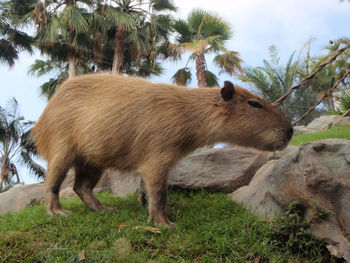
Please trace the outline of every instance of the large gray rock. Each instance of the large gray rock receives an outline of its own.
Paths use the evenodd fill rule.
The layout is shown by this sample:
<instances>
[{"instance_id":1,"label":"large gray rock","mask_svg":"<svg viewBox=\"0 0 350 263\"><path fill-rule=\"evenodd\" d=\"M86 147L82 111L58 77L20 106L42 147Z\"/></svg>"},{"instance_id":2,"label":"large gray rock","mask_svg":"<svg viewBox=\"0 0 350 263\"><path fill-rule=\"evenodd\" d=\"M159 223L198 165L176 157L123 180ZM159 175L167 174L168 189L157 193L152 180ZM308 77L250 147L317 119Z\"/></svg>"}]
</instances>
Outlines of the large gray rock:
<instances>
[{"instance_id":1,"label":"large gray rock","mask_svg":"<svg viewBox=\"0 0 350 263\"><path fill-rule=\"evenodd\" d=\"M194 189L203 188L221 191L232 191L240 187L248 184L255 173L261 166L267 162L271 155L271 154L244 148L234 147L222 148L224 149L204 148L199 149L178 163L178 165L170 172L168 180L168 185L173 185L189 189Z\"/></svg>"},{"instance_id":2,"label":"large gray rock","mask_svg":"<svg viewBox=\"0 0 350 263\"><path fill-rule=\"evenodd\" d=\"M325 219L311 225L310 231L315 237L325 241L330 245L329 248L334 255L340 255L350 262L350 244L347 236L350 232L350 140L331 139L327 140L302 144L299 148L283 156L278 160L271 160L258 170L249 185L242 187L231 194L232 199L251 208L258 214L263 216L268 215L280 215L293 201L297 200L307 208L307 214L311 214L311 208L310 201L316 200L319 207L331 211L331 214Z\"/></svg>"},{"instance_id":3,"label":"large gray rock","mask_svg":"<svg viewBox=\"0 0 350 263\"><path fill-rule=\"evenodd\" d=\"M44 201L44 183L37 183L39 184L21 185L17 186L3 193L0 193L0 215L8 212L15 212L25 208L31 204L35 204L40 203Z\"/></svg>"}]
</instances>

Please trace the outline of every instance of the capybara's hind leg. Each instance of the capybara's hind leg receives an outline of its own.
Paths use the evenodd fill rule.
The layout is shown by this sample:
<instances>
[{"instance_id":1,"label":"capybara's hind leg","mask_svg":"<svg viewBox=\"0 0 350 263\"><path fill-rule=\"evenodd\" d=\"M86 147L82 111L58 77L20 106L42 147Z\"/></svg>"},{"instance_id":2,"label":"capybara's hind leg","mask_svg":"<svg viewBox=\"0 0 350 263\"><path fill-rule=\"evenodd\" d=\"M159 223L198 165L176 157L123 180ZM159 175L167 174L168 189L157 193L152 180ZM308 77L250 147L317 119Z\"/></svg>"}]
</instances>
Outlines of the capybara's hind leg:
<instances>
[{"instance_id":1,"label":"capybara's hind leg","mask_svg":"<svg viewBox=\"0 0 350 263\"><path fill-rule=\"evenodd\" d=\"M48 214L53 215L67 215L72 213L66 210L62 209L61 205L59 201L59 193L60 187L65 177L69 167L64 161L60 162L56 160L53 160L48 163L48 168L45 180L45 189L46 209Z\"/></svg>"},{"instance_id":2,"label":"capybara's hind leg","mask_svg":"<svg viewBox=\"0 0 350 263\"><path fill-rule=\"evenodd\" d=\"M139 193L140 197L139 195L139 200L140 204L144 207L146 207L147 203L148 203L147 196L147 192L145 184L142 178L141 177L140 186Z\"/></svg>"},{"instance_id":3,"label":"capybara's hind leg","mask_svg":"<svg viewBox=\"0 0 350 263\"><path fill-rule=\"evenodd\" d=\"M88 165L76 164L75 167L75 180L73 189L76 193L87 206L91 209L97 211L110 211L114 210L114 208L103 205L96 197L93 193L93 189L97 184L103 173L103 169L94 167Z\"/></svg>"},{"instance_id":4,"label":"capybara's hind leg","mask_svg":"<svg viewBox=\"0 0 350 263\"><path fill-rule=\"evenodd\" d=\"M148 196L149 210L149 215L148 222L153 222L159 225L163 225L172 228L175 224L169 220L165 212L166 201L167 195L167 169L159 169L159 167L154 170L152 168L148 168L140 170L142 174L142 178L145 184Z\"/></svg>"}]
</instances>

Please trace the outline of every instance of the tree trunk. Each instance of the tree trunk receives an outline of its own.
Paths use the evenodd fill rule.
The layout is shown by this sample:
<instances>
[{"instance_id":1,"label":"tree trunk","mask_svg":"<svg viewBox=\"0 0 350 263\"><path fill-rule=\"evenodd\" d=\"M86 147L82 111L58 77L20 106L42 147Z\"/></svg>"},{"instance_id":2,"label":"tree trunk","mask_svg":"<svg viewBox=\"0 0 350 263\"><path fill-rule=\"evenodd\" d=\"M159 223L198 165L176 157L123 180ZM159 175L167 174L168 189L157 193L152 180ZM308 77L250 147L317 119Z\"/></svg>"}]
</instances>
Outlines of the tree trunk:
<instances>
[{"instance_id":1,"label":"tree trunk","mask_svg":"<svg viewBox=\"0 0 350 263\"><path fill-rule=\"evenodd\" d=\"M123 63L123 47L125 40L126 36L126 32L125 31L121 29L117 29L116 33L115 42L114 53L113 64L111 72L113 74L119 74L120 72L121 67Z\"/></svg>"},{"instance_id":2,"label":"tree trunk","mask_svg":"<svg viewBox=\"0 0 350 263\"><path fill-rule=\"evenodd\" d=\"M96 60L98 63L102 63L103 59L102 52L102 47L101 34L99 33L98 32L94 42L94 56Z\"/></svg>"},{"instance_id":3,"label":"tree trunk","mask_svg":"<svg viewBox=\"0 0 350 263\"><path fill-rule=\"evenodd\" d=\"M204 54L198 54L196 60L196 74L198 82L198 86L199 88L207 86L205 70L205 61Z\"/></svg>"},{"instance_id":4,"label":"tree trunk","mask_svg":"<svg viewBox=\"0 0 350 263\"><path fill-rule=\"evenodd\" d=\"M75 52L72 50L70 50L68 56L68 78L72 78L76 76L76 59Z\"/></svg>"},{"instance_id":5,"label":"tree trunk","mask_svg":"<svg viewBox=\"0 0 350 263\"><path fill-rule=\"evenodd\" d=\"M3 188L3 184L5 180L8 175L9 171L9 161L6 154L2 156L1 168L0 179L0 192L2 192Z\"/></svg>"}]
</instances>

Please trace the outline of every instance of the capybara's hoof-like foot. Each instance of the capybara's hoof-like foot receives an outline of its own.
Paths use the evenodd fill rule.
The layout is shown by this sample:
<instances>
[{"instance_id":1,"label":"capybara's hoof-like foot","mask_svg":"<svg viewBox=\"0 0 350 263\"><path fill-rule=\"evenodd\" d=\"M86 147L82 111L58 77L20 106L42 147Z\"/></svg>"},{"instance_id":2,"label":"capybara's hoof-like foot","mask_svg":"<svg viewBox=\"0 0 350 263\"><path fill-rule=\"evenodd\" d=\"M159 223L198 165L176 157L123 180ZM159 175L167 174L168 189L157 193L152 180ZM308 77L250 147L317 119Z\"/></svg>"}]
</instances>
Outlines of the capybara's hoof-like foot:
<instances>
[{"instance_id":1,"label":"capybara's hoof-like foot","mask_svg":"<svg viewBox=\"0 0 350 263\"><path fill-rule=\"evenodd\" d=\"M167 216L164 214L155 214L153 215L151 214L148 219L148 223L154 222L157 226L158 225L164 226L171 229L176 226L176 224L169 220Z\"/></svg>"},{"instance_id":2,"label":"capybara's hoof-like foot","mask_svg":"<svg viewBox=\"0 0 350 263\"><path fill-rule=\"evenodd\" d=\"M47 213L50 215L58 215L67 216L72 214L72 212L68 210L65 210L61 208L53 208L51 209L47 209Z\"/></svg>"}]
</instances>

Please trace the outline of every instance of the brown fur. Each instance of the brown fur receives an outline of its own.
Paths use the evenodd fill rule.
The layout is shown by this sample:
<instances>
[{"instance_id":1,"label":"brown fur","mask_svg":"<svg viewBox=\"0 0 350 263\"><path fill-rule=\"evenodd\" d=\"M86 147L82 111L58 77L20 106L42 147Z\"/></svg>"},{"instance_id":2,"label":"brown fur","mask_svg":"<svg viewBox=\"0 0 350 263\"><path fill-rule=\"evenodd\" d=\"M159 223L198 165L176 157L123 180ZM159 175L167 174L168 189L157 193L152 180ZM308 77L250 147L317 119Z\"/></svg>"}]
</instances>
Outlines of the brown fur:
<instances>
[{"instance_id":1,"label":"brown fur","mask_svg":"<svg viewBox=\"0 0 350 263\"><path fill-rule=\"evenodd\" d=\"M232 95L221 95L220 90L211 88L191 89L164 84L155 84L141 79L114 75L98 74L78 77L65 82L49 102L33 130L38 151L48 162L48 169L45 183L47 210L49 214L64 214L68 212L61 208L58 197L59 188L69 168L75 167L76 175L74 190L89 207L96 210L107 210L92 193L104 169L109 168L124 170L137 170L141 175L148 193L150 212L149 220L161 224L172 225L164 211L166 200L166 184L168 171L181 158L198 147L219 142L226 142L266 150L283 149L290 140L292 128L288 120L277 110L264 100L242 88L234 87L232 99L223 97ZM261 109L250 106L247 101L255 101L263 105Z\"/></svg>"}]
</instances>

